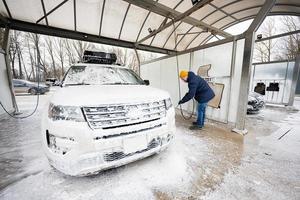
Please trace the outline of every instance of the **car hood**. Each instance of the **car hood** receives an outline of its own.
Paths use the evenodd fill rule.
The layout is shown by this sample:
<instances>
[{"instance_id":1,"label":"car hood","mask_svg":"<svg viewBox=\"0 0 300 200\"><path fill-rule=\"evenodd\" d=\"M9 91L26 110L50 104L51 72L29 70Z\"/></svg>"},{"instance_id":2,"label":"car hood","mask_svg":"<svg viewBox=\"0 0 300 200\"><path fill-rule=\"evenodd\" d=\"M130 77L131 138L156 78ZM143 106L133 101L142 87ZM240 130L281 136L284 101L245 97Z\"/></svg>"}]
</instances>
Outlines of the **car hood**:
<instances>
[{"instance_id":1,"label":"car hood","mask_svg":"<svg viewBox=\"0 0 300 200\"><path fill-rule=\"evenodd\" d=\"M154 101L166 99L170 97L168 92L148 86L142 85L83 85L81 86L69 86L58 89L53 95L50 102L56 105L73 106L93 106L107 104L130 103L134 103Z\"/></svg>"}]
</instances>

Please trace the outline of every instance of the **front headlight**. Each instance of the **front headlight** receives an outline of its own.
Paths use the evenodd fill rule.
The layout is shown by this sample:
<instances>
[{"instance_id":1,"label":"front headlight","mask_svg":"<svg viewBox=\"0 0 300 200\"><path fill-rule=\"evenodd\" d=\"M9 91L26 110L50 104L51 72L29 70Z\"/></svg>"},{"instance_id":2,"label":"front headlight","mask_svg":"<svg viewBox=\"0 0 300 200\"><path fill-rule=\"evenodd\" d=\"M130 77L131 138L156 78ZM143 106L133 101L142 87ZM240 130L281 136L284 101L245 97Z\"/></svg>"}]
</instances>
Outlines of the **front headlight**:
<instances>
[{"instance_id":1,"label":"front headlight","mask_svg":"<svg viewBox=\"0 0 300 200\"><path fill-rule=\"evenodd\" d=\"M72 106L61 106L50 103L48 111L48 117L53 120L70 120L79 122L83 122L85 121L81 110L80 107Z\"/></svg>"},{"instance_id":2,"label":"front headlight","mask_svg":"<svg viewBox=\"0 0 300 200\"><path fill-rule=\"evenodd\" d=\"M170 98L169 98L165 100L165 105L167 110L172 107L172 102Z\"/></svg>"}]
</instances>

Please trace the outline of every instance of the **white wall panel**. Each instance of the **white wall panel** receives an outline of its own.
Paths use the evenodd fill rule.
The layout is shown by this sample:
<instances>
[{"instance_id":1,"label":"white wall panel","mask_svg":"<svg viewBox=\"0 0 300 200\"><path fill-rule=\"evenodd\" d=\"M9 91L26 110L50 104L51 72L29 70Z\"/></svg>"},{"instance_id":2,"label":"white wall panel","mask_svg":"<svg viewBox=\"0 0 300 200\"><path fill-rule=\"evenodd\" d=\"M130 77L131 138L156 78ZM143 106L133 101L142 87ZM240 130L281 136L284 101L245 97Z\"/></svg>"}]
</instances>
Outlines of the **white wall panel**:
<instances>
[{"instance_id":1,"label":"white wall panel","mask_svg":"<svg viewBox=\"0 0 300 200\"><path fill-rule=\"evenodd\" d=\"M102 8L103 4L103 0L92 1L84 0L79 1L77 0L76 3L76 15L77 31L97 35L99 34L100 23Z\"/></svg>"},{"instance_id":2,"label":"white wall panel","mask_svg":"<svg viewBox=\"0 0 300 200\"><path fill-rule=\"evenodd\" d=\"M244 46L245 41L244 39L242 40L238 40L237 42L236 55L234 72L232 78L232 83L231 94L230 98L229 111L228 121L233 122L237 121L236 120L237 113L238 109L238 101L240 85L241 78L241 74L243 58Z\"/></svg>"},{"instance_id":3,"label":"white wall panel","mask_svg":"<svg viewBox=\"0 0 300 200\"><path fill-rule=\"evenodd\" d=\"M5 63L4 54L2 53L0 53L0 92L0 100L3 105L8 111L12 111L13 110L13 106L11 96L10 90L7 77L7 72ZM0 107L0 115L4 114L5 113L1 106Z\"/></svg>"},{"instance_id":4,"label":"white wall panel","mask_svg":"<svg viewBox=\"0 0 300 200\"><path fill-rule=\"evenodd\" d=\"M231 71L232 49L233 43L231 42L217 46L204 49L195 52L192 60L191 61L191 68L190 70L196 73L199 66L211 63L212 67L209 74L215 83L222 83L225 85L221 103L219 109L208 107L207 110L207 114L208 118L222 122L230 122L234 123L236 120L236 116L238 101L239 87L243 54L244 39L237 42L236 66L231 77ZM176 57L172 57L141 66L141 75L143 79L149 79L151 86L160 88L166 90L170 93L174 106L176 106L179 100L178 81L178 75L176 61ZM190 53L178 56L179 70L189 70L190 62ZM183 97L188 90L187 84L181 81L180 82L181 93ZM192 112L192 100L183 106L183 109Z\"/></svg>"},{"instance_id":5,"label":"white wall panel","mask_svg":"<svg viewBox=\"0 0 300 200\"><path fill-rule=\"evenodd\" d=\"M36 21L44 15L42 7L41 1L35 0L6 0L7 5L13 18L16 19L20 19L26 21L35 23ZM7 13L5 8L3 3L0 7L1 7L1 13L4 12L5 14ZM46 12L49 12L48 7L46 7ZM46 2L45 0L45 6L46 4L47 0ZM41 24L43 24L42 21Z\"/></svg>"},{"instance_id":6,"label":"white wall panel","mask_svg":"<svg viewBox=\"0 0 300 200\"><path fill-rule=\"evenodd\" d=\"M209 118L227 123L228 105L230 93L230 76L231 66L232 46L232 42L204 49L197 51L194 54L193 71L196 73L199 67L203 65L211 64L211 68L208 73L214 83L220 83L225 85L222 97L222 100L219 109L208 107L206 113Z\"/></svg>"},{"instance_id":7,"label":"white wall panel","mask_svg":"<svg viewBox=\"0 0 300 200\"><path fill-rule=\"evenodd\" d=\"M51 26L65 29L74 30L74 10L73 1L68 1L55 10L54 12L47 16L48 22L50 27ZM45 5L46 12L48 12L62 2L61 0L53 0L51 1L44 1ZM42 12L42 5L40 5L41 10ZM41 2L36 2L39 3Z\"/></svg>"},{"instance_id":8,"label":"white wall panel","mask_svg":"<svg viewBox=\"0 0 300 200\"><path fill-rule=\"evenodd\" d=\"M169 92L171 96L172 101L174 106L176 106L179 100L178 89L178 76L176 66L176 59L177 58L173 57L168 59L160 61L161 71L160 70L161 75L161 88Z\"/></svg>"}]
</instances>

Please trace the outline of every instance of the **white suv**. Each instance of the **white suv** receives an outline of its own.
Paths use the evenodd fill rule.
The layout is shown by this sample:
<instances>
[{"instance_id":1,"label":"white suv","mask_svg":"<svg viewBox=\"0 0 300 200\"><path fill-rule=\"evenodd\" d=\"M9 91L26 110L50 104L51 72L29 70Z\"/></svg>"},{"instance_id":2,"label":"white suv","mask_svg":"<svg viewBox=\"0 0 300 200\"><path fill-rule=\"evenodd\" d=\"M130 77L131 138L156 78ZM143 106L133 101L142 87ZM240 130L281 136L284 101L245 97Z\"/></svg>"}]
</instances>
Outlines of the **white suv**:
<instances>
[{"instance_id":1,"label":"white suv","mask_svg":"<svg viewBox=\"0 0 300 200\"><path fill-rule=\"evenodd\" d=\"M70 68L66 74L61 87L53 95L48 106L48 111L43 115L42 126L43 146L49 161L51 165L63 173L76 176L93 174L105 169L116 167L136 160L141 159L161 151L167 147L173 137L175 130L175 113L168 93L164 91L145 85L145 82L140 78L131 70L127 68L115 65L111 65L84 63L78 63Z\"/></svg>"}]
</instances>

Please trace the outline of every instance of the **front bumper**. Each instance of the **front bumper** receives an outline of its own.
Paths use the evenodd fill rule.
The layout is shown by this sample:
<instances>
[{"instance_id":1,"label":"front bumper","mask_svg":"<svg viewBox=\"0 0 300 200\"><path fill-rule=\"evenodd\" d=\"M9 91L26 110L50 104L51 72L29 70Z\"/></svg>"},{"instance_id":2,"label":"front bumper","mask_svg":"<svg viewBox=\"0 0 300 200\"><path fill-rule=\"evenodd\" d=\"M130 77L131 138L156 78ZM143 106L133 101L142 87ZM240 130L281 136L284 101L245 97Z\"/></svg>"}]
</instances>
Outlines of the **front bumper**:
<instances>
[{"instance_id":1,"label":"front bumper","mask_svg":"<svg viewBox=\"0 0 300 200\"><path fill-rule=\"evenodd\" d=\"M49 120L45 115L42 126L43 144L45 152L51 165L63 173L75 176L87 175L96 173L102 170L116 167L144 158L161 151L167 147L173 138L175 131L175 116L174 107L168 110L166 117L153 121L130 126L117 128L106 130L92 130L86 122L56 121ZM124 142L135 137L139 137L146 138L147 145L144 149L138 148L129 152L126 152ZM49 141L48 142L46 132L59 138L59 144L69 148L64 154L56 152L52 149L48 147ZM68 138L72 138L72 140L66 139Z\"/></svg>"}]
</instances>

